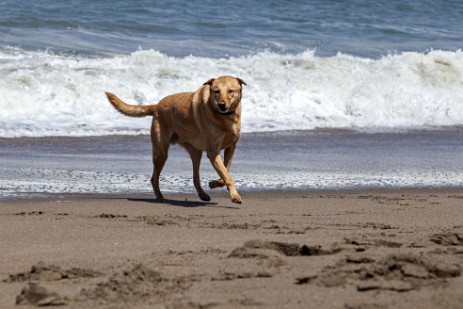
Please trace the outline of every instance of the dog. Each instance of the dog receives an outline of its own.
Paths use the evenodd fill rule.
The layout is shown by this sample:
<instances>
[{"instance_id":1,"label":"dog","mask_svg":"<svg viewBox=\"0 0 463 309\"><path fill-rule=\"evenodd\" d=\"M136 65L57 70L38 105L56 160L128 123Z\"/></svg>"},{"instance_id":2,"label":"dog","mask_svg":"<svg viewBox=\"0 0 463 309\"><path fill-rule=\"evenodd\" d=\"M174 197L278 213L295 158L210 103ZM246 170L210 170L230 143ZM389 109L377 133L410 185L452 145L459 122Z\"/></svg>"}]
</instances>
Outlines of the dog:
<instances>
[{"instance_id":1,"label":"dog","mask_svg":"<svg viewBox=\"0 0 463 309\"><path fill-rule=\"evenodd\" d=\"M176 93L163 98L158 104L146 106L137 106L126 104L113 93L105 92L109 102L122 114L133 117L152 116L151 139L153 150L152 157L154 167L151 182L156 198L158 202L166 202L159 188L159 176L168 157L169 144L178 144L185 148L191 157L193 168L193 182L200 199L204 201L210 201L210 196L201 188L199 172L202 153L206 152L207 156L220 177L220 179L209 182L210 189L226 186L232 202L241 204L242 200L235 187L234 182L229 173L236 145L240 137L241 129L241 109L242 87L246 84L242 79L230 76L221 76L207 81L195 92ZM223 162L220 154L224 148L224 158Z\"/></svg>"}]
</instances>

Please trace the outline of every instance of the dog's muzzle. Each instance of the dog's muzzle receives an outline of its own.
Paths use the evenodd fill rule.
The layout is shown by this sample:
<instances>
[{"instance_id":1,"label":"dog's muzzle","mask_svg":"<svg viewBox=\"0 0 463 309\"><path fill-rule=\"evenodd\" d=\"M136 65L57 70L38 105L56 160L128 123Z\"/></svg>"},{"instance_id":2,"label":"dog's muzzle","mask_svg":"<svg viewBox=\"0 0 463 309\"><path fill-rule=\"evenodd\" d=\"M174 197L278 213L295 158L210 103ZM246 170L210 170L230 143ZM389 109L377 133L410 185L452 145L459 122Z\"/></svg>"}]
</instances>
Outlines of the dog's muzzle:
<instances>
[{"instance_id":1,"label":"dog's muzzle","mask_svg":"<svg viewBox=\"0 0 463 309\"><path fill-rule=\"evenodd\" d=\"M217 104L218 108L218 112L224 114L228 113L229 112L228 108L227 108L225 103L221 102L220 102Z\"/></svg>"}]
</instances>

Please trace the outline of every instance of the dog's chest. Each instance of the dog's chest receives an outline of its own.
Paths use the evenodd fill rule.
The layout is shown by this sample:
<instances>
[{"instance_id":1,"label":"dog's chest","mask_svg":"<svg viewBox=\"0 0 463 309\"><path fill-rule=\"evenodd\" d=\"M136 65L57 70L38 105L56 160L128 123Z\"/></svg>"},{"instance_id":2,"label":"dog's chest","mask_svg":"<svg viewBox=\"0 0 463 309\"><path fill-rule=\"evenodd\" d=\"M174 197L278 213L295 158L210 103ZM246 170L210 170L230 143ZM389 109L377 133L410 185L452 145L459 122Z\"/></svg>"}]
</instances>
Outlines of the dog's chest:
<instances>
[{"instance_id":1,"label":"dog's chest","mask_svg":"<svg viewBox=\"0 0 463 309\"><path fill-rule=\"evenodd\" d=\"M228 130L224 137L221 147L221 149L224 149L236 144L240 137L240 127L235 125L236 126L234 126Z\"/></svg>"}]
</instances>

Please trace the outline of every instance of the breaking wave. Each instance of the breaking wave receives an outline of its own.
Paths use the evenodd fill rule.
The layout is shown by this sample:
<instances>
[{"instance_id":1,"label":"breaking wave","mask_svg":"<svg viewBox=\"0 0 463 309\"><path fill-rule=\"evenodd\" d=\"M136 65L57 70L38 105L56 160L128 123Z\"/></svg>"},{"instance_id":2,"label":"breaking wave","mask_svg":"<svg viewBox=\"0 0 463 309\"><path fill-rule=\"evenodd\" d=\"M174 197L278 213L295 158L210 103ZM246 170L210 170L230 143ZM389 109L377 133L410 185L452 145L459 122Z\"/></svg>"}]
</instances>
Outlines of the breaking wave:
<instances>
[{"instance_id":1,"label":"breaking wave","mask_svg":"<svg viewBox=\"0 0 463 309\"><path fill-rule=\"evenodd\" d=\"M100 56L52 53L45 51L28 51L12 48L0 49L0 137L41 136L55 136L59 135L82 136L116 134L144 134L149 132L150 119L134 119L118 114L106 100L104 92L111 91L132 104L152 104L169 94L185 91L194 91L210 78L222 75L233 75L242 78L249 85L244 88L242 125L245 132L288 130L309 130L318 128L368 130L415 129L463 125L463 51L430 51L426 53L408 52L397 54L385 55L378 59L363 58L342 54L331 57L319 57L311 50L296 55L286 55L264 52L253 55L218 59L192 56L184 57L171 57L153 50L140 50L127 55Z\"/></svg>"}]
</instances>

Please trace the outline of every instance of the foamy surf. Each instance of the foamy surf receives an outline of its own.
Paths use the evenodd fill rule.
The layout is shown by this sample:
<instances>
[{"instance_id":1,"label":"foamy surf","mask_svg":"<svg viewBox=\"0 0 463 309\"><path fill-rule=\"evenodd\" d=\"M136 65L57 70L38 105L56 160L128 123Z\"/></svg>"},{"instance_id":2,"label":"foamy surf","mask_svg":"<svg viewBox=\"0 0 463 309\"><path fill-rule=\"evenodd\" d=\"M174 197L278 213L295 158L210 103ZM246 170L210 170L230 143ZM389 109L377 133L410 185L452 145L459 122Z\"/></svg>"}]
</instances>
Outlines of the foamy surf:
<instances>
[{"instance_id":1,"label":"foamy surf","mask_svg":"<svg viewBox=\"0 0 463 309\"><path fill-rule=\"evenodd\" d=\"M0 137L41 136L93 136L113 134L148 134L150 119L132 119L118 114L107 101L104 95L104 91L112 91L129 103L152 104L171 93L196 90L202 83L212 77L228 74L238 76L245 80L248 86L244 90L242 127L244 132L288 130L309 130L317 128L337 128L363 130L381 130L454 126L463 126L463 51L431 51L427 53L410 52L384 56L378 59L362 58L341 54L331 57L318 57L313 50L291 56L264 52L249 56L216 59L192 56L186 57L171 57L152 50L141 50L128 55L118 55L94 57L71 54L59 54L42 51L27 51L13 48L0 50L0 94Z\"/></svg>"}]
</instances>

